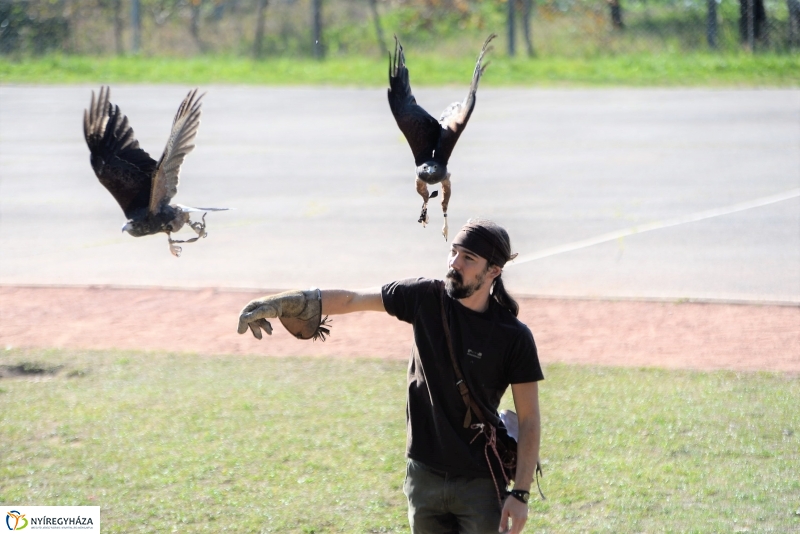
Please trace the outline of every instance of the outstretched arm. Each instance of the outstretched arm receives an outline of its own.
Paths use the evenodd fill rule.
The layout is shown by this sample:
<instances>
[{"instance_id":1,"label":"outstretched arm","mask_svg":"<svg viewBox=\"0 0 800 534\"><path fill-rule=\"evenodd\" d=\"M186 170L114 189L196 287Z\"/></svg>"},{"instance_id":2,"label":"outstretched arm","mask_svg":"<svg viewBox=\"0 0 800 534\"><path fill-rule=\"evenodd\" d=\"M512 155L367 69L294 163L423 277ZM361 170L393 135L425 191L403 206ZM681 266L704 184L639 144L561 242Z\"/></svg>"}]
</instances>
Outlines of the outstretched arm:
<instances>
[{"instance_id":1,"label":"outstretched arm","mask_svg":"<svg viewBox=\"0 0 800 534\"><path fill-rule=\"evenodd\" d=\"M382 300L380 288L372 288L362 290L354 291L334 289L330 290L322 290L322 315L334 315L343 314L361 311L373 311L384 312L385 308Z\"/></svg>"},{"instance_id":2,"label":"outstretched arm","mask_svg":"<svg viewBox=\"0 0 800 534\"><path fill-rule=\"evenodd\" d=\"M380 288L359 291L337 290L323 290L289 291L252 300L240 312L238 330L239 334L244 334L249 328L257 339L262 339L262 330L271 336L272 327L267 319L274 318L296 319L307 322L312 329L319 327L322 315L333 315L364 311L385 311L382 300ZM293 334L298 335L297 330L288 326L285 321L284 324ZM323 328L321 333L323 341L328 330ZM310 334L301 334L301 339L307 339ZM305 328L305 324L298 325Z\"/></svg>"}]
</instances>

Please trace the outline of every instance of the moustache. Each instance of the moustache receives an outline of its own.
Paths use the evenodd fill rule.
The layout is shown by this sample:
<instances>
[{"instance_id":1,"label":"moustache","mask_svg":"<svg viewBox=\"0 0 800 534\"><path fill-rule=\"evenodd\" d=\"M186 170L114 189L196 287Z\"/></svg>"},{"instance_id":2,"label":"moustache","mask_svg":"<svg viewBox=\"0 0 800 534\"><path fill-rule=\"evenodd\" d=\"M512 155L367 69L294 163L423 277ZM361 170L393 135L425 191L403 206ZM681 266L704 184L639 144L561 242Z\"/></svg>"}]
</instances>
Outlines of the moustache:
<instances>
[{"instance_id":1,"label":"moustache","mask_svg":"<svg viewBox=\"0 0 800 534\"><path fill-rule=\"evenodd\" d=\"M447 272L446 277L447 278L451 279L458 283L462 283L463 279L461 275L456 271L452 269Z\"/></svg>"}]
</instances>

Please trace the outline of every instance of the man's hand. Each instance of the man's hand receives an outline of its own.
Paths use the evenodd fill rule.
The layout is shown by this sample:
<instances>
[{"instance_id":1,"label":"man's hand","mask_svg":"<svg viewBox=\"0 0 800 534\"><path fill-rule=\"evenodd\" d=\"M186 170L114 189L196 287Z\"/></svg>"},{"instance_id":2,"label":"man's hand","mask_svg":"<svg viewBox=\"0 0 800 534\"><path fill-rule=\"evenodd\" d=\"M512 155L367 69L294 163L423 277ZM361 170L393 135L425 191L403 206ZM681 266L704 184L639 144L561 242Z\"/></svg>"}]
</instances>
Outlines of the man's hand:
<instances>
[{"instance_id":1,"label":"man's hand","mask_svg":"<svg viewBox=\"0 0 800 534\"><path fill-rule=\"evenodd\" d=\"M252 300L240 311L238 330L238 334L244 334L249 327L256 339L262 339L262 328L268 335L272 335L272 326L266 319L284 317L307 319L311 316L314 310L307 309L306 304L309 294L313 292L289 291Z\"/></svg>"},{"instance_id":2,"label":"man's hand","mask_svg":"<svg viewBox=\"0 0 800 534\"><path fill-rule=\"evenodd\" d=\"M502 511L501 520L499 528L499 533L504 533L517 534L521 533L527 520L528 512L528 505L509 495L505 500ZM509 519L511 522L511 526L509 530Z\"/></svg>"}]
</instances>

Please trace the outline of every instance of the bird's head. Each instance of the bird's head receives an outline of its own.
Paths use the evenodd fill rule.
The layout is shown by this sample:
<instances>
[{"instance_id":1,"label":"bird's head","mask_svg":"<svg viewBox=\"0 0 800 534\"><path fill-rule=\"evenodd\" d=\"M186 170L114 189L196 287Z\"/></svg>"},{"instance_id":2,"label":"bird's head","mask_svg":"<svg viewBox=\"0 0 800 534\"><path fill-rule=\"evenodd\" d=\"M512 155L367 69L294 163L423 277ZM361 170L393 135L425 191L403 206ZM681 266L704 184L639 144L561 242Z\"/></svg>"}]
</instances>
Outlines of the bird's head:
<instances>
[{"instance_id":1,"label":"bird's head","mask_svg":"<svg viewBox=\"0 0 800 534\"><path fill-rule=\"evenodd\" d=\"M441 182L447 175L447 166L434 161L428 161L418 166L416 170L417 177L424 182L430 184L435 184Z\"/></svg>"},{"instance_id":2,"label":"bird's head","mask_svg":"<svg viewBox=\"0 0 800 534\"><path fill-rule=\"evenodd\" d=\"M126 232L135 237L139 237L150 234L149 229L145 227L145 225L138 221L130 220L123 225L121 232Z\"/></svg>"}]
</instances>

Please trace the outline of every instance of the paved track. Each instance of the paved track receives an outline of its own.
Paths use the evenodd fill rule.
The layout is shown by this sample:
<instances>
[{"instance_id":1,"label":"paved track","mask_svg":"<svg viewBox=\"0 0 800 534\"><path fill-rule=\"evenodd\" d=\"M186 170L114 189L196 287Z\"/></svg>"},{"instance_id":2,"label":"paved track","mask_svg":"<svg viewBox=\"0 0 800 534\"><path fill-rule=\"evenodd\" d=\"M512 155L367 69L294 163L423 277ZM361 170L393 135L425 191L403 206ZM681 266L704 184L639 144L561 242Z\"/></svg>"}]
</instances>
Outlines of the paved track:
<instances>
[{"instance_id":1,"label":"paved track","mask_svg":"<svg viewBox=\"0 0 800 534\"><path fill-rule=\"evenodd\" d=\"M187 205L236 207L236 211L208 215L209 238L185 247L182 259L170 256L164 236L135 239L119 232L125 216L92 174L80 124L92 87L0 87L0 284L93 284L265 288L320 286L366 287L405 276L442 276L448 246L439 234L442 218L437 204L431 204L431 225L423 230L416 221L421 203L414 190L412 156L389 112L384 89L209 87L196 151L187 158L177 201ZM800 303L800 90L563 90L481 89L475 113L452 158L451 236L470 215L490 216L508 227L515 249L531 261L507 268L508 288L525 294L606 297L712 298ZM174 112L188 87L168 86L113 86L112 99L128 115L143 147L157 159L163 148ZM465 87L416 90L421 105L437 111L464 95ZM788 198L749 209L743 204L782 193ZM603 242L588 246L587 240L616 232ZM657 229L634 233L651 222ZM712 215L696 221L695 214ZM741 209L710 211L733 206Z\"/></svg>"}]
</instances>

